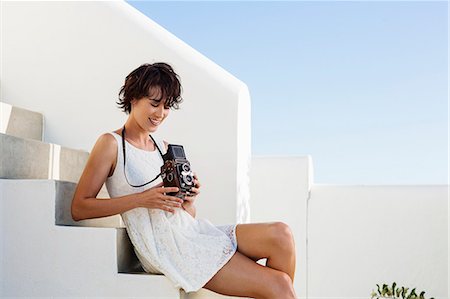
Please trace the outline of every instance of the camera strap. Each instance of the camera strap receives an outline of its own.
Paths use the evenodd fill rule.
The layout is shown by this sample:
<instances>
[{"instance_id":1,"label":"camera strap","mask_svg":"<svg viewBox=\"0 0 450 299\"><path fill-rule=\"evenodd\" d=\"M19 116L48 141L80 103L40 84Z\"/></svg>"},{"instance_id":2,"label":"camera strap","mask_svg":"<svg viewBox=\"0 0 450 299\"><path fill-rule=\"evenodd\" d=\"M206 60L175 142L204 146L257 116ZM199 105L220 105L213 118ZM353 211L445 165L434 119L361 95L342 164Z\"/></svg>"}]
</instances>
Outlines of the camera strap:
<instances>
[{"instance_id":1,"label":"camera strap","mask_svg":"<svg viewBox=\"0 0 450 299\"><path fill-rule=\"evenodd\" d=\"M157 179L161 174L160 172L155 178L148 182L140 185L133 185L129 182L127 177L126 174L126 159L125 140L125 126L124 126L121 133L122 139L123 159L124 171L124 175L127 182L130 186L135 187L142 187L151 183ZM157 149L162 157L163 157L163 155L160 149L155 141L151 135L149 133L149 136L152 140Z\"/></svg>"}]
</instances>

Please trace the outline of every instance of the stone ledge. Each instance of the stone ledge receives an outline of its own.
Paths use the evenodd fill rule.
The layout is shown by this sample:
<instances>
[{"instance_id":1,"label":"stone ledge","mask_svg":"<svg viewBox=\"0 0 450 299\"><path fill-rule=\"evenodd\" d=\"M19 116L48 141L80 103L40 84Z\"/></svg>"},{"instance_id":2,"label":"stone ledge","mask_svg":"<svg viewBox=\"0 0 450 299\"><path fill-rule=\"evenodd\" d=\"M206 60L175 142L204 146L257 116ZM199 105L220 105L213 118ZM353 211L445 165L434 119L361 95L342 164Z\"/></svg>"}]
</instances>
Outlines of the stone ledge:
<instances>
[{"instance_id":1,"label":"stone ledge","mask_svg":"<svg viewBox=\"0 0 450 299\"><path fill-rule=\"evenodd\" d=\"M0 133L18 137L42 141L43 139L43 125L44 119L43 114L36 112L17 107L11 105L6 103L0 102L0 114L1 118L0 129Z\"/></svg>"}]
</instances>

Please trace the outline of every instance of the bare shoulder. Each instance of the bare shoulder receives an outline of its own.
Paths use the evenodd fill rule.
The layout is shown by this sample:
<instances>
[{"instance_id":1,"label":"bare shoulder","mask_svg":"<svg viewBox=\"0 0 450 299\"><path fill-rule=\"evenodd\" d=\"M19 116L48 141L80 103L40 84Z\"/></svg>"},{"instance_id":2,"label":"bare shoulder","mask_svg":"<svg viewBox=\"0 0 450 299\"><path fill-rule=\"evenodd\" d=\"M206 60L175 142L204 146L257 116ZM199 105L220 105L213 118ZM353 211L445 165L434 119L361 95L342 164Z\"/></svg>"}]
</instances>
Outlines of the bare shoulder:
<instances>
[{"instance_id":1,"label":"bare shoulder","mask_svg":"<svg viewBox=\"0 0 450 299\"><path fill-rule=\"evenodd\" d=\"M168 144L170 144L165 140L163 140L165 146L166 152L168 148Z\"/></svg>"},{"instance_id":2,"label":"bare shoulder","mask_svg":"<svg viewBox=\"0 0 450 299\"><path fill-rule=\"evenodd\" d=\"M109 176L113 173L116 165L117 155L117 140L112 135L108 133L104 133L98 137L97 141L94 146L89 156L88 164L94 167L97 171L100 170L104 172Z\"/></svg>"},{"instance_id":3,"label":"bare shoulder","mask_svg":"<svg viewBox=\"0 0 450 299\"><path fill-rule=\"evenodd\" d=\"M102 152L102 153L107 155L116 152L117 144L117 140L112 135L108 133L103 133L105 134L100 135L97 140L92 151L93 152Z\"/></svg>"}]
</instances>

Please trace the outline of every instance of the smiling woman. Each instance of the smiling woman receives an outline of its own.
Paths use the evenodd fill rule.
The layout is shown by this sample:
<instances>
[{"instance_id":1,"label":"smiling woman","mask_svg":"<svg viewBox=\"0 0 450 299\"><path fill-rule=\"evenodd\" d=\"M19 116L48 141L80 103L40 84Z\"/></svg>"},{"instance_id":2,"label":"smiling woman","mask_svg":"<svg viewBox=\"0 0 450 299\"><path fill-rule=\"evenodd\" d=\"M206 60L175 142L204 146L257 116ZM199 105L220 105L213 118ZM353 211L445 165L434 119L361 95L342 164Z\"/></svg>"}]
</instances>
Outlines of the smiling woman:
<instances>
[{"instance_id":1,"label":"smiling woman","mask_svg":"<svg viewBox=\"0 0 450 299\"><path fill-rule=\"evenodd\" d=\"M159 174L164 161L162 152L167 152L168 143L151 135L168 117L171 108L178 109L181 101L181 83L171 66L165 63L143 64L128 75L120 91L118 105L129 116L123 127L100 136L92 151L76 189L72 203L72 216L75 221L120 214L137 256L146 272L166 275L174 284L188 292L197 291L203 287L227 295L245 296L259 298L296 298L292 284L295 270L295 256L294 243L289 229L284 223L236 224L216 226L206 219L196 219L195 201L201 185L196 174L193 175L193 187L188 195L181 198L169 195L179 191L177 187L164 187ZM98 200L97 194L104 182L111 198ZM256 261L264 257L268 258L267 267L260 266Z\"/></svg>"},{"instance_id":2,"label":"smiling woman","mask_svg":"<svg viewBox=\"0 0 450 299\"><path fill-rule=\"evenodd\" d=\"M119 93L119 101L117 102L124 112L129 114L131 110L131 102L135 99L140 99L144 97L149 97L157 102L161 101L162 98L166 99L165 105L169 108L171 107L178 109L182 100L181 96L182 88L177 74L175 73L170 65L163 63L155 63L153 64L144 64L133 71L126 77L125 82ZM149 94L153 87L159 87L159 94L150 96Z\"/></svg>"}]
</instances>

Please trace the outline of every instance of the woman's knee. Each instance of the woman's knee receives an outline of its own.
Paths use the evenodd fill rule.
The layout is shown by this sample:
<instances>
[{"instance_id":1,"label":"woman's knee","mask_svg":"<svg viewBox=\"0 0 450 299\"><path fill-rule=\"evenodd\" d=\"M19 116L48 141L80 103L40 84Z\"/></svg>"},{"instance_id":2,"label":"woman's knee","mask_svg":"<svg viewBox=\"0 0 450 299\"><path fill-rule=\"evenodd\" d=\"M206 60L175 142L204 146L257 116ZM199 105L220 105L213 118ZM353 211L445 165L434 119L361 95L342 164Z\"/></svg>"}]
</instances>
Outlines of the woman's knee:
<instances>
[{"instance_id":1,"label":"woman's knee","mask_svg":"<svg viewBox=\"0 0 450 299\"><path fill-rule=\"evenodd\" d=\"M286 223L282 222L275 222L271 224L271 236L274 244L284 249L295 251L295 244L292 232L290 228Z\"/></svg>"},{"instance_id":2,"label":"woman's knee","mask_svg":"<svg viewBox=\"0 0 450 299\"><path fill-rule=\"evenodd\" d=\"M265 298L285 298L287 299L294 298L295 294L293 288L292 280L289 275L281 271L277 271L272 278L272 282L268 290L264 294L260 294Z\"/></svg>"}]
</instances>

